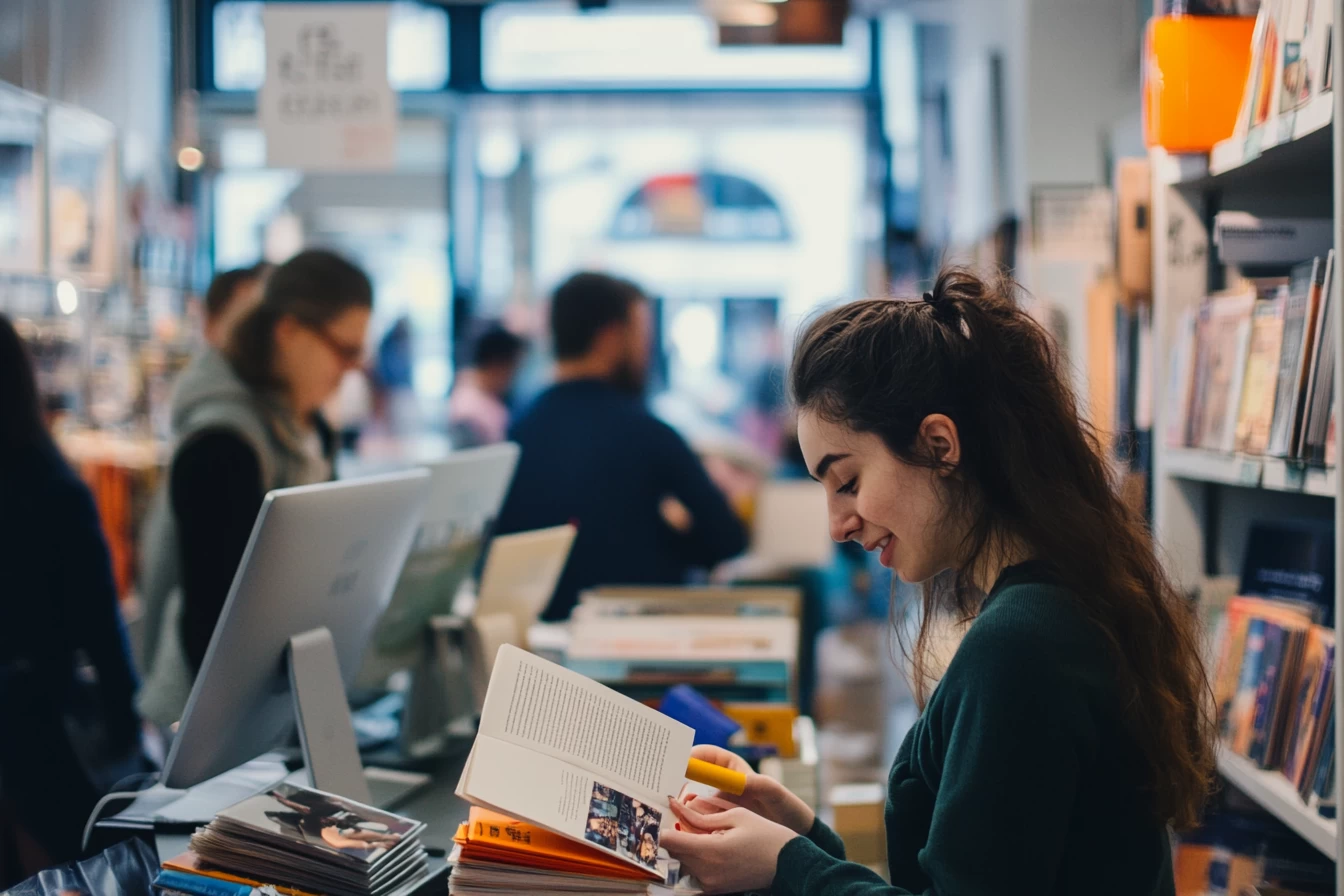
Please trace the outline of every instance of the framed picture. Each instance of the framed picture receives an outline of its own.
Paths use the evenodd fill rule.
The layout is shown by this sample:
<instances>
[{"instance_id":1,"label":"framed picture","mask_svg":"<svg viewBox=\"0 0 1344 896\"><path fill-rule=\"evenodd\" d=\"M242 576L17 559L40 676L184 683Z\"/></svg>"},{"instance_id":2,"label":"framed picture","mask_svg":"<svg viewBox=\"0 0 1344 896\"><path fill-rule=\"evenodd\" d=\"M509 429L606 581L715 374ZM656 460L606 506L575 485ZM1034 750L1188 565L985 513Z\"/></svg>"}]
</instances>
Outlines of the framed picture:
<instances>
[{"instance_id":1,"label":"framed picture","mask_svg":"<svg viewBox=\"0 0 1344 896\"><path fill-rule=\"evenodd\" d=\"M50 104L47 119L47 194L48 252L51 277L75 279L82 287L108 287L116 277L118 167L116 130L111 123L89 112L60 104Z\"/></svg>"},{"instance_id":2,"label":"framed picture","mask_svg":"<svg viewBox=\"0 0 1344 896\"><path fill-rule=\"evenodd\" d=\"M46 271L45 245L44 158L44 122L47 104L42 98L0 82L0 274L38 276Z\"/></svg>"}]
</instances>

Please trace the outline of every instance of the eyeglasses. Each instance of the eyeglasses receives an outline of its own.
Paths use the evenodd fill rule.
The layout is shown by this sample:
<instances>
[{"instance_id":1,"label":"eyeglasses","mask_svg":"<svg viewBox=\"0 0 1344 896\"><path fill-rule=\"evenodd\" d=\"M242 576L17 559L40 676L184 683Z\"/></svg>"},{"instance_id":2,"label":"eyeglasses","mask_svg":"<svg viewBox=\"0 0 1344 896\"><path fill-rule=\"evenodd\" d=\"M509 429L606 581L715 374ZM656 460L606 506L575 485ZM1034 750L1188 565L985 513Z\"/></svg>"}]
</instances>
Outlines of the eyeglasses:
<instances>
[{"instance_id":1,"label":"eyeglasses","mask_svg":"<svg viewBox=\"0 0 1344 896\"><path fill-rule=\"evenodd\" d=\"M345 367L357 367L361 365L365 354L365 350L363 344L351 346L335 339L321 327L313 325L304 325L306 329L314 335L332 351Z\"/></svg>"}]
</instances>

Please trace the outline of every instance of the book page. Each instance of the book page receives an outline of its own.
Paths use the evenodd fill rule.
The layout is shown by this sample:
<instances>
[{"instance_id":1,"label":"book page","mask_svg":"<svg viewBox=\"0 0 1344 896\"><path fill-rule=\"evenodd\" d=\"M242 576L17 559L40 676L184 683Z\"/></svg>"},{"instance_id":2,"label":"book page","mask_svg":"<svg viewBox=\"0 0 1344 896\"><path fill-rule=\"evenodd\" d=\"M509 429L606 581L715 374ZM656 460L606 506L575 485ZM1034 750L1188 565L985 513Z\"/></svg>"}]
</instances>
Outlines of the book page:
<instances>
[{"instance_id":1,"label":"book page","mask_svg":"<svg viewBox=\"0 0 1344 896\"><path fill-rule=\"evenodd\" d=\"M460 794L478 806L543 827L570 840L592 847L651 876L658 875L658 853L662 821L670 816L666 798L627 789L608 776L594 774L571 763L552 758L515 743L482 736L478 739L459 788Z\"/></svg>"},{"instance_id":2,"label":"book page","mask_svg":"<svg viewBox=\"0 0 1344 896\"><path fill-rule=\"evenodd\" d=\"M519 745L578 767L610 781L624 792L643 793L660 798L680 792L694 736L693 729L583 676L507 644L499 649L479 725L479 736ZM482 761L482 750L475 750L474 764ZM505 805L505 812L517 811Z\"/></svg>"}]
</instances>

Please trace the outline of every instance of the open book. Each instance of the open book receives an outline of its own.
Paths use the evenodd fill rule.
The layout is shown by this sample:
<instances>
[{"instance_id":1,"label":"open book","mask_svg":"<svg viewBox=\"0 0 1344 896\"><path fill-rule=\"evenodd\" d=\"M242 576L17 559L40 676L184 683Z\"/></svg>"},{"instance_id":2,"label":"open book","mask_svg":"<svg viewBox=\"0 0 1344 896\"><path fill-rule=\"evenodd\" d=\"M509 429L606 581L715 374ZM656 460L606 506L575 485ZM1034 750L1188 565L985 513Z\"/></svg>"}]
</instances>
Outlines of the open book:
<instances>
[{"instance_id":1,"label":"open book","mask_svg":"<svg viewBox=\"0 0 1344 896\"><path fill-rule=\"evenodd\" d=\"M486 809L542 827L572 841L584 843L645 873L651 881L661 878L658 861L661 824L672 824L667 797L679 793L685 780L694 734L691 728L569 670L506 644L497 654L476 739L457 788L458 796Z\"/></svg>"}]
</instances>

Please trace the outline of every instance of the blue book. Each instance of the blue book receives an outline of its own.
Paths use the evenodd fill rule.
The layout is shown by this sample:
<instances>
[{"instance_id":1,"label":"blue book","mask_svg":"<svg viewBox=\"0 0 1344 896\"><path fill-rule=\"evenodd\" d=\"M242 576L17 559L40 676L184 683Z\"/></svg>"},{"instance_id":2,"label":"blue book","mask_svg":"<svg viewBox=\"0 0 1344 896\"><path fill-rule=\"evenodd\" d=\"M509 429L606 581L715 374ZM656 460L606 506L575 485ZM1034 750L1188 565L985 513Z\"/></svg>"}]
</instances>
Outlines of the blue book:
<instances>
[{"instance_id":1,"label":"blue book","mask_svg":"<svg viewBox=\"0 0 1344 896\"><path fill-rule=\"evenodd\" d=\"M1242 755L1248 755L1252 739L1258 686L1260 681L1267 623L1263 618L1254 617L1249 622L1239 680L1229 715L1230 744L1233 750Z\"/></svg>"},{"instance_id":2,"label":"blue book","mask_svg":"<svg viewBox=\"0 0 1344 896\"><path fill-rule=\"evenodd\" d=\"M1312 792L1319 801L1333 803L1333 786L1335 755L1334 748L1335 730L1335 719L1332 713L1327 724L1324 739L1315 774Z\"/></svg>"},{"instance_id":3,"label":"blue book","mask_svg":"<svg viewBox=\"0 0 1344 896\"><path fill-rule=\"evenodd\" d=\"M1260 766L1264 768L1268 745L1273 727L1282 667L1288 654L1288 632L1280 625L1270 622L1265 626L1263 651L1261 655L1261 674L1256 690L1251 742L1247 757Z\"/></svg>"},{"instance_id":4,"label":"blue book","mask_svg":"<svg viewBox=\"0 0 1344 896\"><path fill-rule=\"evenodd\" d=\"M263 896L264 891L248 885L196 874L165 869L160 871L153 884L158 888L180 892L192 896Z\"/></svg>"}]
</instances>

